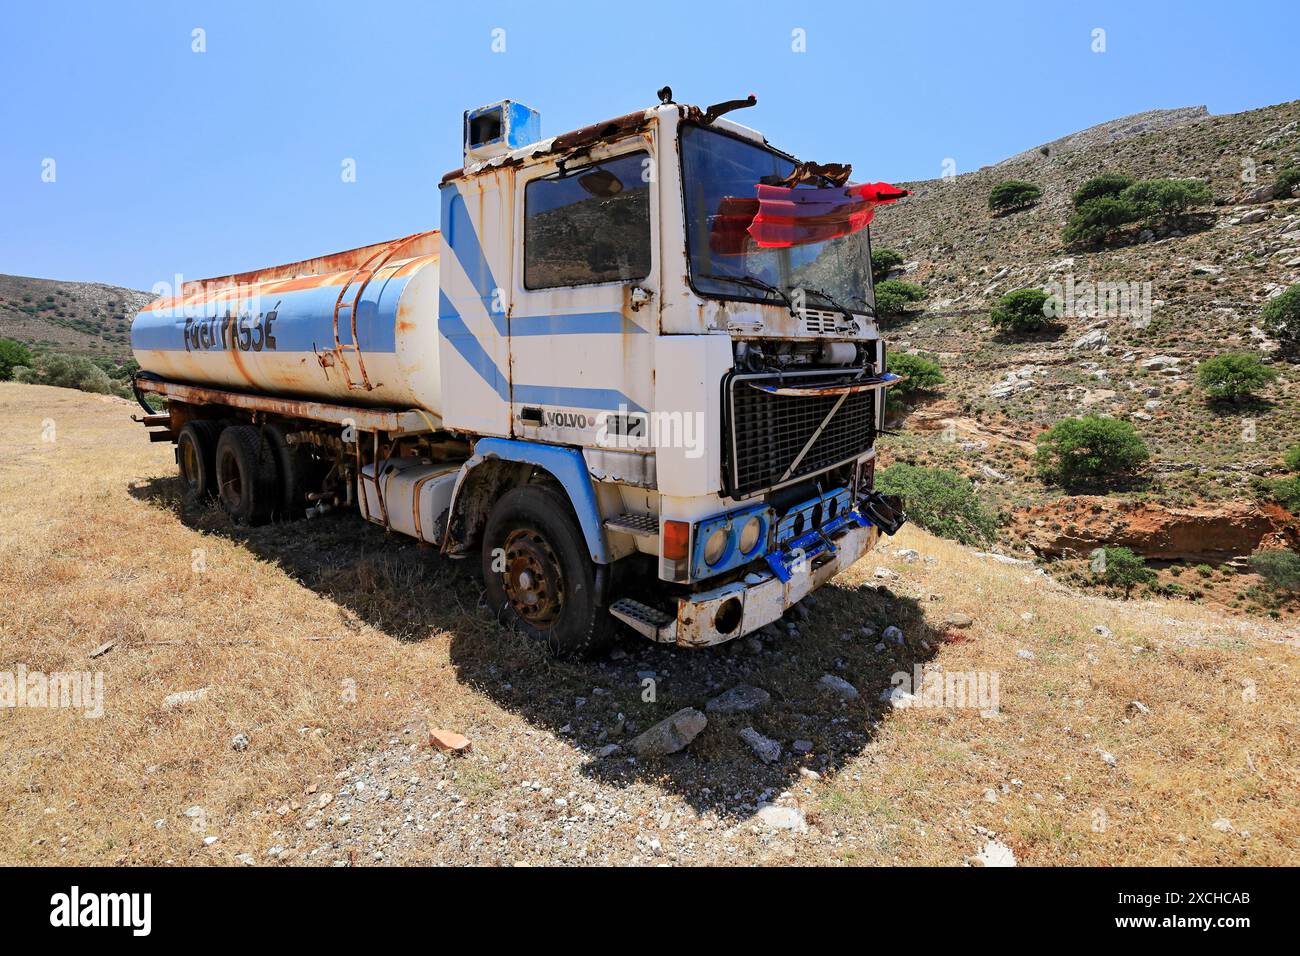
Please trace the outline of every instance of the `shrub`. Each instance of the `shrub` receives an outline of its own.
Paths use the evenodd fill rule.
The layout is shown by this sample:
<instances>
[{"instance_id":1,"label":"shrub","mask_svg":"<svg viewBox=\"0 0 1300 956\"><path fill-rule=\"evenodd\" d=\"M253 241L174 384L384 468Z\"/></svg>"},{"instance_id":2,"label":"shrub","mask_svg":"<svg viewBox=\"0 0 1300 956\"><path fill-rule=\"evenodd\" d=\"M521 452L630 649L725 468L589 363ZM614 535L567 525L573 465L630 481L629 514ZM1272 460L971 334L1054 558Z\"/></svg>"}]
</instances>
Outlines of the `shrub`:
<instances>
[{"instance_id":1,"label":"shrub","mask_svg":"<svg viewBox=\"0 0 1300 956\"><path fill-rule=\"evenodd\" d=\"M1140 218L1149 222L1175 221L1193 206L1212 204L1213 197L1208 184L1199 179L1183 179L1162 178L1158 179L1141 180L1124 189L1119 198L1130 205Z\"/></svg>"},{"instance_id":2,"label":"shrub","mask_svg":"<svg viewBox=\"0 0 1300 956\"><path fill-rule=\"evenodd\" d=\"M1300 556L1290 551L1267 551L1252 555L1249 559L1251 569L1262 576L1275 591L1291 593L1300 591Z\"/></svg>"},{"instance_id":3,"label":"shrub","mask_svg":"<svg viewBox=\"0 0 1300 956\"><path fill-rule=\"evenodd\" d=\"M870 258L873 280L878 283L884 280L885 276L892 270L902 265L904 258L900 252L887 248L878 248L872 250Z\"/></svg>"},{"instance_id":4,"label":"shrub","mask_svg":"<svg viewBox=\"0 0 1300 956\"><path fill-rule=\"evenodd\" d=\"M1108 417L1089 415L1064 419L1038 437L1036 459L1040 477L1068 485L1089 479L1119 477L1131 474L1150 457L1146 446L1131 423Z\"/></svg>"},{"instance_id":5,"label":"shrub","mask_svg":"<svg viewBox=\"0 0 1300 956\"><path fill-rule=\"evenodd\" d=\"M1127 547L1103 547L1093 553L1094 578L1108 586L1121 589L1127 597L1138 584L1153 585L1157 580L1155 572L1146 567L1145 560Z\"/></svg>"},{"instance_id":6,"label":"shrub","mask_svg":"<svg viewBox=\"0 0 1300 956\"><path fill-rule=\"evenodd\" d=\"M24 370L21 380L30 383L77 389L102 394L118 394L108 375L88 358L49 353L36 356L32 368Z\"/></svg>"},{"instance_id":7,"label":"shrub","mask_svg":"<svg viewBox=\"0 0 1300 956\"><path fill-rule=\"evenodd\" d=\"M1250 396L1254 391L1267 385L1277 378L1277 373L1263 364L1257 355L1249 353L1227 353L1207 360L1200 365L1197 376L1199 385L1212 400L1239 400Z\"/></svg>"},{"instance_id":8,"label":"shrub","mask_svg":"<svg viewBox=\"0 0 1300 956\"><path fill-rule=\"evenodd\" d=\"M1285 292L1267 302L1261 312L1261 323L1266 333L1279 341L1284 352L1288 354L1300 354L1300 283L1290 286Z\"/></svg>"},{"instance_id":9,"label":"shrub","mask_svg":"<svg viewBox=\"0 0 1300 956\"><path fill-rule=\"evenodd\" d=\"M1034 184L1020 180L1008 180L996 184L991 190L988 201L989 209L993 211L1004 211L1025 208L1031 205L1041 197L1041 189Z\"/></svg>"},{"instance_id":10,"label":"shrub","mask_svg":"<svg viewBox=\"0 0 1300 956\"><path fill-rule=\"evenodd\" d=\"M12 339L2 338L0 342L0 381L11 379L15 367L26 367L32 364L32 355L25 345Z\"/></svg>"},{"instance_id":11,"label":"shrub","mask_svg":"<svg viewBox=\"0 0 1300 956\"><path fill-rule=\"evenodd\" d=\"M885 280L875 285L876 313L883 316L902 314L910 303L925 299L925 292L919 285L899 280Z\"/></svg>"},{"instance_id":12,"label":"shrub","mask_svg":"<svg viewBox=\"0 0 1300 956\"><path fill-rule=\"evenodd\" d=\"M891 395L896 394L900 397L909 397L918 392L930 391L945 381L940 367L936 362L918 355L903 353L887 353L887 371L906 376L905 380L892 387L889 391Z\"/></svg>"},{"instance_id":13,"label":"shrub","mask_svg":"<svg viewBox=\"0 0 1300 956\"><path fill-rule=\"evenodd\" d=\"M1284 456L1284 464L1289 470L1296 471L1300 471L1300 443L1289 449Z\"/></svg>"},{"instance_id":14,"label":"shrub","mask_svg":"<svg viewBox=\"0 0 1300 956\"><path fill-rule=\"evenodd\" d=\"M875 483L879 491L901 496L909 519L930 532L966 544L985 543L993 537L996 526L996 517L979 501L970 480L950 470L928 468L896 463L877 473Z\"/></svg>"},{"instance_id":15,"label":"shrub","mask_svg":"<svg viewBox=\"0 0 1300 956\"><path fill-rule=\"evenodd\" d=\"M1072 204L1078 209L1090 200L1106 196L1116 196L1133 183L1135 179L1124 174L1116 173L1106 173L1091 178L1083 183L1072 195Z\"/></svg>"},{"instance_id":16,"label":"shrub","mask_svg":"<svg viewBox=\"0 0 1300 956\"><path fill-rule=\"evenodd\" d=\"M1300 476L1277 479L1258 479L1255 483L1258 491L1266 497L1276 501L1289 511L1295 514L1300 514Z\"/></svg>"},{"instance_id":17,"label":"shrub","mask_svg":"<svg viewBox=\"0 0 1300 956\"><path fill-rule=\"evenodd\" d=\"M1045 308L1051 296L1039 289L1019 289L1003 295L994 306L990 314L992 324L1007 331L1019 333L1038 330L1046 324L1046 313Z\"/></svg>"},{"instance_id":18,"label":"shrub","mask_svg":"<svg viewBox=\"0 0 1300 956\"><path fill-rule=\"evenodd\" d=\"M1119 196L1105 195L1088 200L1078 207L1068 221L1063 234L1064 240L1069 244L1096 244L1121 227L1137 220L1139 216L1132 204Z\"/></svg>"},{"instance_id":19,"label":"shrub","mask_svg":"<svg viewBox=\"0 0 1300 956\"><path fill-rule=\"evenodd\" d=\"M1274 199L1285 199L1290 197L1294 189L1300 185L1300 167L1289 167L1281 170L1277 173L1274 184L1273 195Z\"/></svg>"}]
</instances>

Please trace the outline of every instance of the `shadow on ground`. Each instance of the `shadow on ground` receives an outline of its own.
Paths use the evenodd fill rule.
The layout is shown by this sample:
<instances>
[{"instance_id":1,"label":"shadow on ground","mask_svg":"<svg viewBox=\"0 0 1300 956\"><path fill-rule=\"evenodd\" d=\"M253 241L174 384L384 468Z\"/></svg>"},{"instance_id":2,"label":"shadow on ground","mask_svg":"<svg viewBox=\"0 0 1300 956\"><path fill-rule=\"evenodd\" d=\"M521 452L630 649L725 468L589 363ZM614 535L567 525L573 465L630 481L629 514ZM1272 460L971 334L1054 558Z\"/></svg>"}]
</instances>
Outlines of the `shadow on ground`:
<instances>
[{"instance_id":1,"label":"shadow on ground","mask_svg":"<svg viewBox=\"0 0 1300 956\"><path fill-rule=\"evenodd\" d=\"M384 532L354 513L248 528L234 527L219 510L182 508L178 479L156 479L131 486L132 495L170 513L192 528L232 539L397 641L414 642L448 633L450 657L462 681L537 727L564 738L587 755L582 773L609 786L646 782L678 795L698 810L741 819L798 781L802 767L831 776L865 749L892 708L880 698L893 688L895 673L909 674L929 660L946 636L928 627L916 600L894 594L879 580L856 587L831 583L764 632L709 649L691 650L655 645L627 629L611 650L591 660L557 661L532 642L497 625L483 602L476 562L442 560L433 549ZM625 744L637 734L686 706L706 711L709 724L686 750L660 759L633 759ZM771 700L753 712L725 715L707 712L708 700L741 683L766 690ZM781 745L781 757L766 765L738 735L747 726ZM860 692L848 701L818 685L827 673L845 679ZM902 640L883 638L890 624L900 629Z\"/></svg>"}]
</instances>

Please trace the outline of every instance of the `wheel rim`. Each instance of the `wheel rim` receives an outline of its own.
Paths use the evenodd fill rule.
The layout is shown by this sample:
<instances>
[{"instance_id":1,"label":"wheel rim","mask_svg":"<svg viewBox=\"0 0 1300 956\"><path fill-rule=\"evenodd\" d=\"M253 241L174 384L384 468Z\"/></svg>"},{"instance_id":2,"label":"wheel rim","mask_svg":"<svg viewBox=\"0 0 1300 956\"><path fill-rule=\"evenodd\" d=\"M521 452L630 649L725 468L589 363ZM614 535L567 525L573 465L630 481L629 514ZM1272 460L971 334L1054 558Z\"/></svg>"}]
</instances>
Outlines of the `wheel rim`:
<instances>
[{"instance_id":1,"label":"wheel rim","mask_svg":"<svg viewBox=\"0 0 1300 956\"><path fill-rule=\"evenodd\" d=\"M226 454L222 458L219 464L219 474L220 494L223 502L232 510L238 510L242 499L242 482L239 467L234 455Z\"/></svg>"},{"instance_id":2,"label":"wheel rim","mask_svg":"<svg viewBox=\"0 0 1300 956\"><path fill-rule=\"evenodd\" d=\"M182 476L188 488L192 490L197 489L200 482L200 468L199 453L192 440L187 440L181 443L181 464Z\"/></svg>"},{"instance_id":3,"label":"wheel rim","mask_svg":"<svg viewBox=\"0 0 1300 956\"><path fill-rule=\"evenodd\" d=\"M534 627L546 627L552 625L562 612L564 601L563 575L554 551L544 537L531 527L513 530L506 538L505 547L506 568L503 574L503 582L508 602L519 617Z\"/></svg>"}]
</instances>

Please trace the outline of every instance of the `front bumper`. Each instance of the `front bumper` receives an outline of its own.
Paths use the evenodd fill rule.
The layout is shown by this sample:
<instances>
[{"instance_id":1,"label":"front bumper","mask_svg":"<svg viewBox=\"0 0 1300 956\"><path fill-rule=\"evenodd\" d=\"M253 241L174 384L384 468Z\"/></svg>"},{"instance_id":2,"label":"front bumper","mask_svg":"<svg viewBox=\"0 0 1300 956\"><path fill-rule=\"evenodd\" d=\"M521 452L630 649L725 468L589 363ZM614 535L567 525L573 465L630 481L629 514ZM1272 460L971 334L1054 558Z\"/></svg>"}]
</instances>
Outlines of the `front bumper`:
<instances>
[{"instance_id":1,"label":"front bumper","mask_svg":"<svg viewBox=\"0 0 1300 956\"><path fill-rule=\"evenodd\" d=\"M835 550L827 550L808 562L808 567L795 567L784 581L769 569L751 572L742 580L678 599L675 618L631 601L619 601L610 609L615 616L656 642L695 647L719 644L750 633L780 618L792 606L840 572L852 565L876 545L880 531L874 524L851 525L830 538Z\"/></svg>"}]
</instances>

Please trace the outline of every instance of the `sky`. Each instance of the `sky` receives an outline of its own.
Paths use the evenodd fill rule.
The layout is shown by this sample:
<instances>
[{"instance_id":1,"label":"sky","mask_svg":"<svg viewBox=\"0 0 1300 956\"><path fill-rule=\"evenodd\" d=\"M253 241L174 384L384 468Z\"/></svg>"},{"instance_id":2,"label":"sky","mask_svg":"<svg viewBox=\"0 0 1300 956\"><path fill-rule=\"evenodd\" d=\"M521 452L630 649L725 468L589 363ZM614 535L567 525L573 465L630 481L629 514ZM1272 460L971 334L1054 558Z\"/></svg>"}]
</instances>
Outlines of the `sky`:
<instances>
[{"instance_id":1,"label":"sky","mask_svg":"<svg viewBox=\"0 0 1300 956\"><path fill-rule=\"evenodd\" d=\"M461 112L509 97L540 110L544 137L654 104L658 87L671 84L677 100L703 105L756 93L759 105L732 116L803 159L853 164L855 181L906 181L942 176L946 159L963 173L1094 124L1144 110L1204 104L1213 113L1235 112L1300 98L1292 0L1231 7L1209 2L820 2L587 2L359 3L221 2L23 3L7 0L0 10L0 272L152 289L156 283L220 275L332 252L436 227L440 175L461 165Z\"/></svg>"}]
</instances>

